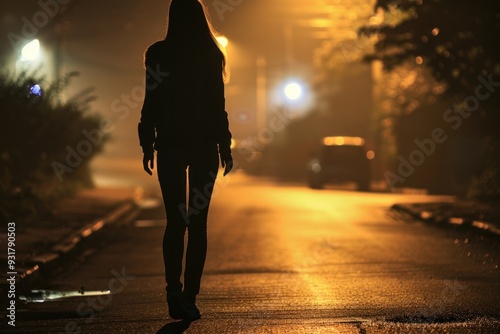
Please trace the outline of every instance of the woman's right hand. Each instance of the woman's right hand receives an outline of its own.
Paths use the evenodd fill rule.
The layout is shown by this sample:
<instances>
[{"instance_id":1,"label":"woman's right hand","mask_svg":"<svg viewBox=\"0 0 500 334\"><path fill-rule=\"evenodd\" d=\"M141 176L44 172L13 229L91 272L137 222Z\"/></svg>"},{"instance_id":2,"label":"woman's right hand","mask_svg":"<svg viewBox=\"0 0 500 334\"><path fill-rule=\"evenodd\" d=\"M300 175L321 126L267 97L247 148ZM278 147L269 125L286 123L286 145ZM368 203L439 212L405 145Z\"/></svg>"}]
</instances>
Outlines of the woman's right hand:
<instances>
[{"instance_id":1,"label":"woman's right hand","mask_svg":"<svg viewBox=\"0 0 500 334\"><path fill-rule=\"evenodd\" d=\"M144 152L143 163L144 170L150 175L152 175L152 173L151 169L154 169L154 151L150 152Z\"/></svg>"}]
</instances>

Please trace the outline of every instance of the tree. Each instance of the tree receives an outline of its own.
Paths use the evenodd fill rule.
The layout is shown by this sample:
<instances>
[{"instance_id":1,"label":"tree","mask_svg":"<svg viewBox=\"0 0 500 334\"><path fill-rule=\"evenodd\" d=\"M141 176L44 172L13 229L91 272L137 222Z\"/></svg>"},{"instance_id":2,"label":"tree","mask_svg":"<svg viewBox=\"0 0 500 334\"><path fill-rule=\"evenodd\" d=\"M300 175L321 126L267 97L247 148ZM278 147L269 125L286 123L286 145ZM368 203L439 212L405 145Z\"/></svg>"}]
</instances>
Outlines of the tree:
<instances>
[{"instance_id":1,"label":"tree","mask_svg":"<svg viewBox=\"0 0 500 334\"><path fill-rule=\"evenodd\" d=\"M496 197L500 194L498 186L500 177L498 156L500 115L500 46L497 41L500 34L500 2L485 0L470 1L464 0L376 0L375 10L383 19L380 24L363 27L360 31L361 35L376 36L375 50L364 58L368 61L381 60L386 70L390 71L409 63L427 67L437 83L444 84L443 97L457 101L458 109L471 108L477 100L466 98L478 95L477 86L485 85L479 93L486 97L480 99L480 105L476 108L474 116L480 119L482 137L485 144L485 160L486 167L481 178L484 189L491 193L491 187L496 187ZM395 13L401 19L393 20L387 18L393 18ZM487 170L488 176L483 175Z\"/></svg>"},{"instance_id":2,"label":"tree","mask_svg":"<svg viewBox=\"0 0 500 334\"><path fill-rule=\"evenodd\" d=\"M458 1L446 0L377 0L376 10L382 10L388 14L395 11L405 12L403 19L396 23L381 24L376 26L366 26L360 31L367 35L375 34L379 37L374 53L366 57L367 60L380 59L389 70L409 60L428 66L437 80L445 82L451 93L462 92L468 93L477 86L477 77L481 75L486 77L491 75L498 79L500 75L500 47L497 41L500 30L500 2L485 0L472 1L462 0Z\"/></svg>"}]
</instances>

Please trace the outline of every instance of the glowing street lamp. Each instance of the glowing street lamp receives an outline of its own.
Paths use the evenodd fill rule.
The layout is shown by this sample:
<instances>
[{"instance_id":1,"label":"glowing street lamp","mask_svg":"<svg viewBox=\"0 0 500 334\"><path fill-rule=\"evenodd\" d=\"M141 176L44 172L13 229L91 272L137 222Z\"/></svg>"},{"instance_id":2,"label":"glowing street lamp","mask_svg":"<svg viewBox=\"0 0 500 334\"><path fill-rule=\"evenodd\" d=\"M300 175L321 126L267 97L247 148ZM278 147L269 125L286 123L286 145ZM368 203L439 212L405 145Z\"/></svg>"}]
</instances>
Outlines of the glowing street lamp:
<instances>
[{"instance_id":1,"label":"glowing street lamp","mask_svg":"<svg viewBox=\"0 0 500 334\"><path fill-rule=\"evenodd\" d=\"M22 72L31 72L35 66L40 65L39 62L41 54L41 50L40 43L38 39L34 39L26 44L21 50L20 59L16 63L16 67ZM30 94L34 96L41 96L43 92L41 86L38 84L33 84L29 89Z\"/></svg>"},{"instance_id":2,"label":"glowing street lamp","mask_svg":"<svg viewBox=\"0 0 500 334\"><path fill-rule=\"evenodd\" d=\"M218 38L217 36L217 41L225 48L227 47L229 42L227 38L223 36L219 36Z\"/></svg>"},{"instance_id":3,"label":"glowing street lamp","mask_svg":"<svg viewBox=\"0 0 500 334\"><path fill-rule=\"evenodd\" d=\"M302 95L303 91L301 85L296 82L292 82L290 83L289 83L285 86L284 91L286 97L291 100L298 100Z\"/></svg>"},{"instance_id":4,"label":"glowing street lamp","mask_svg":"<svg viewBox=\"0 0 500 334\"><path fill-rule=\"evenodd\" d=\"M314 96L310 91L307 82L298 77L292 77L282 83L276 91L279 102L290 116L291 117L302 116L306 112L307 112L312 105Z\"/></svg>"},{"instance_id":5,"label":"glowing street lamp","mask_svg":"<svg viewBox=\"0 0 500 334\"><path fill-rule=\"evenodd\" d=\"M38 59L40 55L40 44L38 39L34 39L23 47L21 51L21 60L24 61L33 61Z\"/></svg>"}]
</instances>

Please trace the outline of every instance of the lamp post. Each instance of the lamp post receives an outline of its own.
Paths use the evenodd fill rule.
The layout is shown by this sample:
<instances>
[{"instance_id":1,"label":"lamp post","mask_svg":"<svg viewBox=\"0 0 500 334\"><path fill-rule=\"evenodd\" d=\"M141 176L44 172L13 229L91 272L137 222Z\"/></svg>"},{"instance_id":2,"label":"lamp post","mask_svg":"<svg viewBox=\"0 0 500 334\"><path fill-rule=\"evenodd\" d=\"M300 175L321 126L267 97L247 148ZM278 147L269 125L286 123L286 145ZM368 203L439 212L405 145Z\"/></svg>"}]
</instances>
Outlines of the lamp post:
<instances>
[{"instance_id":1,"label":"lamp post","mask_svg":"<svg viewBox=\"0 0 500 334\"><path fill-rule=\"evenodd\" d=\"M256 66L257 70L256 73L256 114L257 130L260 131L266 127L267 118L266 111L267 96L266 91L267 87L266 58L262 56L256 58Z\"/></svg>"}]
</instances>

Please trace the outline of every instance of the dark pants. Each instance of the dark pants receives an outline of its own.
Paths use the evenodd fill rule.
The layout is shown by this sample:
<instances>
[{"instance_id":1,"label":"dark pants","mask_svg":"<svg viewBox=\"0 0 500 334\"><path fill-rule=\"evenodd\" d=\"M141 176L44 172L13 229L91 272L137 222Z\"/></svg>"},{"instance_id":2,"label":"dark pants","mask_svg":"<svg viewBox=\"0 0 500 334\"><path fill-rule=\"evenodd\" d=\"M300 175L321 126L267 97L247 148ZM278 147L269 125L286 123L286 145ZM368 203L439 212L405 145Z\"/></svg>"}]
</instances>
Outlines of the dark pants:
<instances>
[{"instance_id":1,"label":"dark pants","mask_svg":"<svg viewBox=\"0 0 500 334\"><path fill-rule=\"evenodd\" d=\"M207 217L213 188L218 171L219 161L217 145L204 148L188 149L175 148L159 151L157 161L158 175L163 197L167 219L167 223L163 240L163 252L167 287L167 291L178 292L182 290L181 276L184 247L184 236L187 227L188 233L188 240L184 278L184 293L195 295L199 293L201 278L206 257L207 247ZM186 194L186 182L187 178L189 190Z\"/></svg>"}]
</instances>

